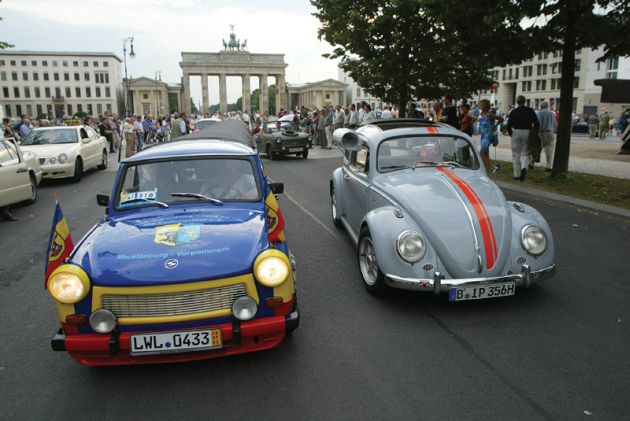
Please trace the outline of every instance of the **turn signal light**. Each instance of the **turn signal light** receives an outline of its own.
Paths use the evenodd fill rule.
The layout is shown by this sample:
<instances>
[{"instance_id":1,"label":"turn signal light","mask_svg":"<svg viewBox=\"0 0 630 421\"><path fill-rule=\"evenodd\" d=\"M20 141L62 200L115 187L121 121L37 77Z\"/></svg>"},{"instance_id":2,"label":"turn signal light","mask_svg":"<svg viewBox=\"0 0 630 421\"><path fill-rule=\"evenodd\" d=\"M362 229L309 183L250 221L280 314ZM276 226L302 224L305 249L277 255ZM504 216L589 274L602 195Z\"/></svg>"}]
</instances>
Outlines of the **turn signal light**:
<instances>
[{"instance_id":1,"label":"turn signal light","mask_svg":"<svg viewBox=\"0 0 630 421\"><path fill-rule=\"evenodd\" d=\"M87 322L87 316L83 314L70 314L72 315L67 315L65 320L68 325L73 325L78 326L83 324Z\"/></svg>"},{"instance_id":2,"label":"turn signal light","mask_svg":"<svg viewBox=\"0 0 630 421\"><path fill-rule=\"evenodd\" d=\"M266 307L269 308L278 308L283 304L283 300L282 297L274 296L275 297L270 297L265 299L264 302Z\"/></svg>"}]
</instances>

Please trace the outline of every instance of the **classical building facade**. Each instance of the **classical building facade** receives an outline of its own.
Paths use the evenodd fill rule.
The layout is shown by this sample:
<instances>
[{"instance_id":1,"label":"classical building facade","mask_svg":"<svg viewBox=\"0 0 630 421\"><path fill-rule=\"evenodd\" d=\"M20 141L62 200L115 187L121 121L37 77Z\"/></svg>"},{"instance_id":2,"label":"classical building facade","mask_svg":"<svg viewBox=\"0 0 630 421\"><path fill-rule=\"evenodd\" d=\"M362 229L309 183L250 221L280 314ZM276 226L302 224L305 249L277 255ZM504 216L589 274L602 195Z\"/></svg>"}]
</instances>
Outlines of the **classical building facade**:
<instances>
[{"instance_id":1,"label":"classical building facade","mask_svg":"<svg viewBox=\"0 0 630 421\"><path fill-rule=\"evenodd\" d=\"M107 111L117 114L123 105L121 59L113 53L86 52L23 51L11 50L0 50L0 102L5 116L16 117L26 113L34 118L41 114L53 120L71 116L79 111L92 115L97 115Z\"/></svg>"},{"instance_id":2,"label":"classical building facade","mask_svg":"<svg viewBox=\"0 0 630 421\"><path fill-rule=\"evenodd\" d=\"M181 84L170 85L157 79L153 79L146 77L141 77L129 80L130 104L131 113L138 115L163 116L182 109Z\"/></svg>"},{"instance_id":3,"label":"classical building facade","mask_svg":"<svg viewBox=\"0 0 630 421\"><path fill-rule=\"evenodd\" d=\"M348 84L332 79L325 80L316 82L299 84L289 84L287 91L289 102L289 108L294 109L304 106L310 109L317 108L321 108L326 105L331 106L341 105L343 106L348 105L345 99L345 92Z\"/></svg>"},{"instance_id":4,"label":"classical building facade","mask_svg":"<svg viewBox=\"0 0 630 421\"><path fill-rule=\"evenodd\" d=\"M383 108L384 102L379 98L370 95L351 78L350 75L345 72L340 68L338 68L338 80L346 84L347 87L345 92L344 103L347 105L354 103L355 104L359 104L363 101L369 104L372 109Z\"/></svg>"},{"instance_id":5,"label":"classical building facade","mask_svg":"<svg viewBox=\"0 0 630 421\"><path fill-rule=\"evenodd\" d=\"M182 105L185 112L191 112L190 76L201 76L202 110L209 110L208 76L218 76L219 86L220 112L225 113L227 109L226 76L240 76L242 80L242 107L245 111L256 107L261 113L277 114L281 108L287 108L285 73L287 65L284 61L284 54L254 54L244 50L240 46L224 50L217 53L189 52L181 52L182 60L179 64L182 70ZM276 91L276 110L269 110L268 79L271 76L275 77ZM251 78L258 78L260 91L259 104L251 104Z\"/></svg>"}]
</instances>

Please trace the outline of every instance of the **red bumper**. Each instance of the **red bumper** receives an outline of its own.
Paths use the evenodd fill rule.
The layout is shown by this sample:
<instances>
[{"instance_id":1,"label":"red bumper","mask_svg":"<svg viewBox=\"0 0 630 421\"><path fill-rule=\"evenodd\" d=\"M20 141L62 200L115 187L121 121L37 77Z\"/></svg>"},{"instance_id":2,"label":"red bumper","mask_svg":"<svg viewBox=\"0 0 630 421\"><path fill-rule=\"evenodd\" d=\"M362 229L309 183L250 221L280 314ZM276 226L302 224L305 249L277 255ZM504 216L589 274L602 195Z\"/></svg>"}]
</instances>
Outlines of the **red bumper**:
<instances>
[{"instance_id":1,"label":"red bumper","mask_svg":"<svg viewBox=\"0 0 630 421\"><path fill-rule=\"evenodd\" d=\"M275 347L283 340L287 331L292 331L297 325L300 319L296 310L288 316L278 316L262 318L240 323L235 331L235 325L230 323L197 327L196 329L211 328L221 328L223 347L219 349L193 352L139 356L130 355L130 336L135 332L122 332L117 337L110 334L72 334L66 335L59 333L54 336L52 342L53 350L66 350L70 356L81 364L93 366L102 366L148 364L190 361L214 358L230 355L259 351Z\"/></svg>"}]
</instances>

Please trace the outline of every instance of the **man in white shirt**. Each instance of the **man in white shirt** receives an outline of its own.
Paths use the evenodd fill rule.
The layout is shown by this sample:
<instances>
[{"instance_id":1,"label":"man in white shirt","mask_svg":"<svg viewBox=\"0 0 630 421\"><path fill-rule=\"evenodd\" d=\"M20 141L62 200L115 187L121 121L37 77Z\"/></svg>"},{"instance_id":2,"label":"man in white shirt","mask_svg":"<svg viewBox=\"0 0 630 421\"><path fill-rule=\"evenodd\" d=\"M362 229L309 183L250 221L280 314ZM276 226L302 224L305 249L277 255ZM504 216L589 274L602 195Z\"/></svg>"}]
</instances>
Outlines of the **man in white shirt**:
<instances>
[{"instance_id":1,"label":"man in white shirt","mask_svg":"<svg viewBox=\"0 0 630 421\"><path fill-rule=\"evenodd\" d=\"M333 131L338 128L342 128L344 123L345 115L340 105L336 105L336 111L334 117L334 124Z\"/></svg>"},{"instance_id":2,"label":"man in white shirt","mask_svg":"<svg viewBox=\"0 0 630 421\"><path fill-rule=\"evenodd\" d=\"M539 134L546 160L545 169L546 172L550 172L553 164L552 159L552 155L553 145L555 141L554 136L554 132L556 128L556 116L554 112L548 109L548 101L543 101L540 105L541 109L536 112L538 119L540 123Z\"/></svg>"},{"instance_id":3,"label":"man in white shirt","mask_svg":"<svg viewBox=\"0 0 630 421\"><path fill-rule=\"evenodd\" d=\"M351 129L355 129L358 125L359 122L358 113L356 110L356 108L355 104L351 104L350 109L350 114L349 123L348 127Z\"/></svg>"},{"instance_id":4,"label":"man in white shirt","mask_svg":"<svg viewBox=\"0 0 630 421\"><path fill-rule=\"evenodd\" d=\"M383 111L381 115L381 118L386 119L392 118L391 107L386 106Z\"/></svg>"}]
</instances>

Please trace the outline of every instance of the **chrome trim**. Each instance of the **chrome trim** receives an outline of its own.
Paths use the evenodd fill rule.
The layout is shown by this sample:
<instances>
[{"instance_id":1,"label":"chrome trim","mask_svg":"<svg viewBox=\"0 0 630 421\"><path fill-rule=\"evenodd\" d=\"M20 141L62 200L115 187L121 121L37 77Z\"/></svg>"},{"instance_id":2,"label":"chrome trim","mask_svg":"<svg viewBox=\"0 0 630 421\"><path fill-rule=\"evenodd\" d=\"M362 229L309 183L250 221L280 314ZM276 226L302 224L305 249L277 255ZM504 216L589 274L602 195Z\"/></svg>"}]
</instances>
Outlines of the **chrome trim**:
<instances>
[{"instance_id":1,"label":"chrome trim","mask_svg":"<svg viewBox=\"0 0 630 421\"><path fill-rule=\"evenodd\" d=\"M385 274L387 284L392 287L409 290L432 291L437 295L443 292L448 292L452 287L456 287L515 282L517 287L529 287L533 284L546 279L554 275L556 271L556 264L550 266L536 271L532 271L529 265L522 265L520 274L512 274L496 277L478 278L446 279L437 271L433 273L433 278L407 278L389 274Z\"/></svg>"},{"instance_id":2,"label":"chrome trim","mask_svg":"<svg viewBox=\"0 0 630 421\"><path fill-rule=\"evenodd\" d=\"M354 231L345 217L346 216L340 216L340 219L346 230L350 236L355 246L357 246L359 238L358 239L358 234Z\"/></svg>"},{"instance_id":3,"label":"chrome trim","mask_svg":"<svg viewBox=\"0 0 630 421\"><path fill-rule=\"evenodd\" d=\"M380 189L379 188L372 185L370 185L369 188L376 193L382 196L385 200L389 201L392 205L398 208L402 209L402 207L394 200L388 195Z\"/></svg>"}]
</instances>

